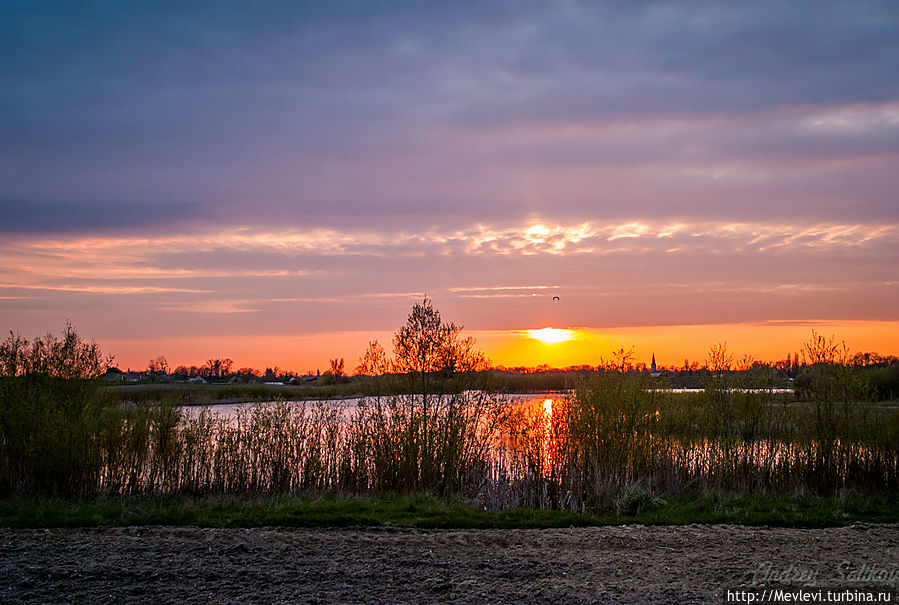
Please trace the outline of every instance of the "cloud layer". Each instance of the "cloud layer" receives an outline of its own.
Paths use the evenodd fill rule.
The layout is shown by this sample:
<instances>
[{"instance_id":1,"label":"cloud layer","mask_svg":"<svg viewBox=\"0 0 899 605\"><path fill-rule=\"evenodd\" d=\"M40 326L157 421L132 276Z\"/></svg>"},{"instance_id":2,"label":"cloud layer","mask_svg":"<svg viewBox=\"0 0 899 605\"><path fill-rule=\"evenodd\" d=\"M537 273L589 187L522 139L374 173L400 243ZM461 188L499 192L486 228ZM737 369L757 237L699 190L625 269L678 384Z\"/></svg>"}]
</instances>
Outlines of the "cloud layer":
<instances>
[{"instance_id":1,"label":"cloud layer","mask_svg":"<svg viewBox=\"0 0 899 605\"><path fill-rule=\"evenodd\" d=\"M339 2L326 11L284 1L255 6L220 3L163 6L137 3L122 6L88 3L5 4L0 32L0 181L4 231L79 231L174 228L181 224L396 224L427 226L552 214L571 220L649 216L754 220L762 216L846 221L897 220L895 156L899 147L899 11L891 2L734 3L476 3L447 7L402 2L362 8Z\"/></svg>"},{"instance_id":2,"label":"cloud layer","mask_svg":"<svg viewBox=\"0 0 899 605\"><path fill-rule=\"evenodd\" d=\"M0 326L30 331L55 327L67 316L101 336L131 338L193 335L393 329L411 300L429 293L450 316L476 329L653 325L809 319L897 320L899 246L899 9L893 2L496 2L436 3L195 3L7 2L0 12Z\"/></svg>"}]
</instances>

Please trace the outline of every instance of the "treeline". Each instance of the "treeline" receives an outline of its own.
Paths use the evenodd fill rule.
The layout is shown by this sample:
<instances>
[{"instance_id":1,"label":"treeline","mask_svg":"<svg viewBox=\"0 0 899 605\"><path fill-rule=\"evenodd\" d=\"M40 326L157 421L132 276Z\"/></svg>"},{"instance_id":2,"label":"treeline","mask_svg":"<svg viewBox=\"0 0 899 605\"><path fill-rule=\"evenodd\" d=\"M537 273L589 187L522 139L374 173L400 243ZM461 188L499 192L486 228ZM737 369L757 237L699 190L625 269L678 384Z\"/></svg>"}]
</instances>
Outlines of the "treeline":
<instances>
[{"instance_id":1,"label":"treeline","mask_svg":"<svg viewBox=\"0 0 899 605\"><path fill-rule=\"evenodd\" d=\"M268 367L262 371L249 367L234 368L234 362L229 358L211 358L201 365L181 365L171 368L166 356L159 356L150 360L146 368L135 371L128 369L124 371L113 365L106 370L106 378L111 382L119 381L148 382L183 381L202 379L206 382L233 382L247 384L257 382L288 382L292 379L299 378L299 374L276 367Z\"/></svg>"},{"instance_id":2,"label":"treeline","mask_svg":"<svg viewBox=\"0 0 899 605\"><path fill-rule=\"evenodd\" d=\"M139 390L121 389L122 398L129 401L165 399L184 405L232 402L270 401L276 399L323 399L373 395L377 391L383 394L399 394L406 387L401 375L391 374L380 375L376 381L369 375L337 375L326 372L318 376L302 377L287 375L254 377L243 374L219 381L211 379L204 385L170 384L186 381L176 378L153 378L137 382L143 385ZM565 392L575 390L594 377L617 372L613 369L561 369L522 373L505 370L490 369L482 371L480 382L496 393L513 393ZM899 398L899 363L893 362L885 365L845 366L834 365L829 367L843 376L860 401L893 401ZM749 370L732 369L725 372L736 382L743 375L754 377L760 388L793 390L798 401L808 401L812 397L810 385L816 366L807 366L793 378L787 377L768 366L757 365ZM701 389L720 374L704 369L686 374L662 371L657 382L659 388L680 389ZM631 369L632 374L649 374L645 371Z\"/></svg>"},{"instance_id":3,"label":"treeline","mask_svg":"<svg viewBox=\"0 0 899 605\"><path fill-rule=\"evenodd\" d=\"M349 372L342 357L329 360L329 368L323 371L300 373L275 366L261 370L250 367L235 368L233 360L226 358L211 358L199 365L179 365L171 369L165 355L150 359L145 369L123 371L113 365L108 368L112 374L130 374L139 376L148 381L167 379L181 381L199 377L212 381L226 381L236 378L239 382L262 381L274 381L289 382L293 379L301 379L305 382L324 376L343 378L366 375L361 365ZM586 364L556 368L544 364L532 367L522 366L491 366L495 374L503 376L530 376L535 384L544 381L562 384L576 377L584 378L616 367L613 362L601 363L594 366ZM815 363L797 353L792 357L788 355L785 360L769 362L745 358L733 367L734 372L748 369L770 371L773 376L784 379L794 378ZM677 386L699 385L712 371L707 358L701 362L685 360L683 366L659 365L658 370L661 374L677 381ZM895 367L899 362L899 357L871 352L857 352L842 363L853 368L874 368ZM651 369L643 362L631 363L630 369L639 372L647 372Z\"/></svg>"},{"instance_id":4,"label":"treeline","mask_svg":"<svg viewBox=\"0 0 899 605\"><path fill-rule=\"evenodd\" d=\"M146 371L126 373L114 368L112 356L104 357L97 343L83 341L71 325L67 325L60 336L49 334L29 341L12 332L0 346L0 375L9 376L40 374L61 378L95 378L104 375L109 383L159 383L180 382L229 383L233 390L210 394L198 388L177 398L181 404L210 403L223 400L260 401L287 396L299 399L369 395L379 388L386 393L399 394L405 386L401 378L406 369L388 360L380 343L373 342L350 375L343 358L331 359L327 371L302 376L276 367L260 372L252 368L234 369L234 362L227 358L211 358L199 366L178 366L171 371L165 356L150 359ZM895 356L868 352L851 354L845 343L813 332L799 352L777 362L763 362L747 356L736 360L723 343L713 346L703 363L685 361L683 367L674 369L660 366L657 372L665 388L704 388L709 381L722 374L750 376L766 388L792 388L798 400L807 402L812 396L812 383L822 367L839 376L842 384L860 400L895 400L899 395L899 359ZM610 372L649 373L644 363L635 362L633 350L621 348L595 366L582 365L561 369L539 366L535 368L489 368L484 357L479 355L477 367L466 370L483 374L478 380L495 392L518 393L574 390L591 378ZM265 382L298 387L289 393L267 389ZM140 398L167 397L162 390L150 390ZM463 346L473 352L474 342L467 339Z\"/></svg>"}]
</instances>

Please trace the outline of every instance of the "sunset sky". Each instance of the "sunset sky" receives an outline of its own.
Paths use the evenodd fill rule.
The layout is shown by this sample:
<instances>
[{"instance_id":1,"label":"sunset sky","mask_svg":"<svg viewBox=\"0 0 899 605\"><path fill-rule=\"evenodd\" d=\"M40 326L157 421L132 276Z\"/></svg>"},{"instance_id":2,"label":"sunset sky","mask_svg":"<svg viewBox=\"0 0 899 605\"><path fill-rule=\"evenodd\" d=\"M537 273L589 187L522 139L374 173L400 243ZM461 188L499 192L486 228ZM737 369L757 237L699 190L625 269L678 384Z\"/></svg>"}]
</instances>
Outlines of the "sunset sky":
<instances>
[{"instance_id":1,"label":"sunset sky","mask_svg":"<svg viewBox=\"0 0 899 605\"><path fill-rule=\"evenodd\" d=\"M899 354L899 2L645 2L49 2L12 0L0 6L0 325L28 337L62 329L67 319L125 367L144 368L150 358L165 354L173 366L225 355L240 366L325 369L330 357L345 357L352 368L372 337L386 342L425 293L446 318L464 326L496 364L595 364L617 346L634 346L638 361L677 365L703 358L710 345L723 340L735 354L775 360L797 350L813 329L845 340L853 350ZM573 330L573 340L545 345L526 333L545 326Z\"/></svg>"}]
</instances>

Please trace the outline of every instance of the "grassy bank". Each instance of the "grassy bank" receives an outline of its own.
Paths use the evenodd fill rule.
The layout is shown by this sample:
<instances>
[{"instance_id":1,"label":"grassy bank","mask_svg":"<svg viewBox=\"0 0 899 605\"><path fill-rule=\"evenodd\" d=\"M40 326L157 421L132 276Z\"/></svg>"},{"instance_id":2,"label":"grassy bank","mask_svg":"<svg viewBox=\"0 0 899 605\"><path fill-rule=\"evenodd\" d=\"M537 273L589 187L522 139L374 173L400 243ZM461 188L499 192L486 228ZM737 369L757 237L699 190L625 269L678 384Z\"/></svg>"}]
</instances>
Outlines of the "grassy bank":
<instances>
[{"instance_id":1,"label":"grassy bank","mask_svg":"<svg viewBox=\"0 0 899 605\"><path fill-rule=\"evenodd\" d=\"M326 493L321 495L256 497L245 496L189 497L160 496L124 497L74 500L34 498L0 500L0 526L18 528L163 525L212 527L387 527L500 529L509 528L543 528L635 524L661 525L700 524L738 524L754 526L815 527L839 526L856 522L899 523L899 501L896 497L879 499L843 498L782 498L715 495L680 497L657 503L649 510L628 513L612 512L602 515L579 514L568 511L528 509L489 511L461 500L418 494L388 494L365 497Z\"/></svg>"},{"instance_id":2,"label":"grassy bank","mask_svg":"<svg viewBox=\"0 0 899 605\"><path fill-rule=\"evenodd\" d=\"M113 400L122 403L139 405L160 403L179 406L197 406L228 403L250 403L280 401L300 401L333 400L381 395L403 395L408 385L403 376L364 376L340 377L320 384L314 381L306 384L229 384L221 383L199 384L175 382L106 385L105 389ZM476 386L497 393L537 393L549 391L567 391L583 385L592 373L580 371L556 371L533 374L515 374L498 371L479 372L472 382ZM457 390L473 386L468 382L454 385Z\"/></svg>"},{"instance_id":3,"label":"grassy bank","mask_svg":"<svg viewBox=\"0 0 899 605\"><path fill-rule=\"evenodd\" d=\"M314 385L276 385L256 384L252 385L208 384L204 385L177 383L122 385L111 385L104 387L115 401L136 405L161 403L180 406L197 406L227 403L249 403L279 401L303 401L350 398L370 395L373 389L365 377L359 377L345 383L320 386Z\"/></svg>"}]
</instances>

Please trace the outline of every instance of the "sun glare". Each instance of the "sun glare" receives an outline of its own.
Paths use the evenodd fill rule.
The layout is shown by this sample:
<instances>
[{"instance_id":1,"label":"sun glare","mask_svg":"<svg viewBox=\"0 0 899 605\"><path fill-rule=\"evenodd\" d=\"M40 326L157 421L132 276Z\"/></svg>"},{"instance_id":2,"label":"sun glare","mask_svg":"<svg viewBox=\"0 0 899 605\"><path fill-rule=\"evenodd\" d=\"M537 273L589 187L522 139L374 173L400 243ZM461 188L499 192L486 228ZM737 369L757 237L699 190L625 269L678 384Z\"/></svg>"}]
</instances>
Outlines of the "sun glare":
<instances>
[{"instance_id":1,"label":"sun glare","mask_svg":"<svg viewBox=\"0 0 899 605\"><path fill-rule=\"evenodd\" d=\"M528 336L545 344L556 344L568 341L574 339L574 332L570 330L552 328L548 328L527 330Z\"/></svg>"}]
</instances>

